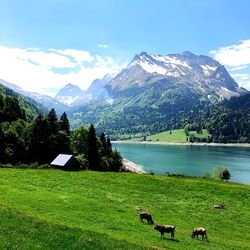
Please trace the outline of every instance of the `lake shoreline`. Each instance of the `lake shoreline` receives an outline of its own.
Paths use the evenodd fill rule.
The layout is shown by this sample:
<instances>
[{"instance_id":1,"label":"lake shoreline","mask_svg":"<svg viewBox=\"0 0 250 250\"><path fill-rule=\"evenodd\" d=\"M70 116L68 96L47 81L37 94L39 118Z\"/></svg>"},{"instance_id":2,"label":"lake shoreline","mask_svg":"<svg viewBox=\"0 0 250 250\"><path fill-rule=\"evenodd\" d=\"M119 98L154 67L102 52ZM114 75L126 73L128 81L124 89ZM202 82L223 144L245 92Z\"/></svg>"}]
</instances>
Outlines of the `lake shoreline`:
<instances>
[{"instance_id":1,"label":"lake shoreline","mask_svg":"<svg viewBox=\"0 0 250 250\"><path fill-rule=\"evenodd\" d=\"M124 140L121 140L117 141L112 141L112 144L120 143L123 144L141 144L160 145L174 145L193 146L200 146L217 147L245 147L249 148L250 146L250 144L248 143L208 143L190 142L172 142L154 141L132 141Z\"/></svg>"},{"instance_id":2,"label":"lake shoreline","mask_svg":"<svg viewBox=\"0 0 250 250\"><path fill-rule=\"evenodd\" d=\"M137 164L125 158L122 159L123 166L122 170L126 172L130 172L139 174L144 173L146 172Z\"/></svg>"}]
</instances>

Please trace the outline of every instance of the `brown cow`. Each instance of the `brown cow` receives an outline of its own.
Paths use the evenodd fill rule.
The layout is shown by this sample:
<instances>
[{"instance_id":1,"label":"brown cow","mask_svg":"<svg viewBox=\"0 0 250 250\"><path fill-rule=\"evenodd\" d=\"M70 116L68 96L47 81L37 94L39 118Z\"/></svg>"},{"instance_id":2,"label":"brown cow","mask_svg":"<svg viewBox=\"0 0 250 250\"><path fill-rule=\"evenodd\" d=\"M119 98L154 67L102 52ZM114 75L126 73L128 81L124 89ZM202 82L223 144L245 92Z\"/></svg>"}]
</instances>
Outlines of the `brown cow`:
<instances>
[{"instance_id":1,"label":"brown cow","mask_svg":"<svg viewBox=\"0 0 250 250\"><path fill-rule=\"evenodd\" d=\"M194 237L196 236L198 240L198 236L200 235L202 236L202 240L206 239L205 238L207 239L207 233L205 228L201 227L196 227L198 228L194 228L191 235L192 238L196 238Z\"/></svg>"},{"instance_id":2,"label":"brown cow","mask_svg":"<svg viewBox=\"0 0 250 250\"><path fill-rule=\"evenodd\" d=\"M149 225L150 224L154 224L151 214L146 212L140 212L140 214L139 214L141 222L143 222L143 219L146 219Z\"/></svg>"},{"instance_id":3,"label":"brown cow","mask_svg":"<svg viewBox=\"0 0 250 250\"><path fill-rule=\"evenodd\" d=\"M225 205L221 204L218 204L214 205L214 208L217 209L224 209L225 207Z\"/></svg>"},{"instance_id":4,"label":"brown cow","mask_svg":"<svg viewBox=\"0 0 250 250\"><path fill-rule=\"evenodd\" d=\"M174 238L175 226L173 225L157 225L153 228L156 230L160 232L161 234L161 238L165 237L164 236L165 231L167 233L171 233L171 238Z\"/></svg>"}]
</instances>

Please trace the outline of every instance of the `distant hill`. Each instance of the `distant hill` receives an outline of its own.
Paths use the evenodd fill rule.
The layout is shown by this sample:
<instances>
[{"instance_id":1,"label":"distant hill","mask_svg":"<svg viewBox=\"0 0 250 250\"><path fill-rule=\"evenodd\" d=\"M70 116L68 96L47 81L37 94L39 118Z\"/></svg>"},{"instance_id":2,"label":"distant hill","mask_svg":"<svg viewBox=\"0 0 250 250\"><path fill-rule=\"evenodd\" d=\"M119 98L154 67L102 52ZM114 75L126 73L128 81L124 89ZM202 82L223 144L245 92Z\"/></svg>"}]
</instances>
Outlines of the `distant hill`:
<instances>
[{"instance_id":1,"label":"distant hill","mask_svg":"<svg viewBox=\"0 0 250 250\"><path fill-rule=\"evenodd\" d=\"M39 114L43 114L48 112L46 108L45 107L38 103L33 99L29 97L22 96L22 95L17 93L11 89L1 84L0 85L0 94L4 95L2 96L7 96L17 100L20 106L25 112L26 118L30 121L36 118Z\"/></svg>"},{"instance_id":2,"label":"distant hill","mask_svg":"<svg viewBox=\"0 0 250 250\"><path fill-rule=\"evenodd\" d=\"M46 95L34 92L26 91L17 85L0 79L0 84L1 84L14 91L22 96L24 96L29 102L33 103L37 106L43 107L44 110L44 108L48 110L49 110L53 108L60 114L64 112L65 111L69 110L70 107L56 99Z\"/></svg>"},{"instance_id":3,"label":"distant hill","mask_svg":"<svg viewBox=\"0 0 250 250\"><path fill-rule=\"evenodd\" d=\"M213 133L214 140L218 142L239 142L241 143L246 142L250 143L250 93L238 97L234 97L221 103L216 106L212 107L208 110L204 112L204 119L208 116L207 123L207 128L212 135Z\"/></svg>"}]
</instances>

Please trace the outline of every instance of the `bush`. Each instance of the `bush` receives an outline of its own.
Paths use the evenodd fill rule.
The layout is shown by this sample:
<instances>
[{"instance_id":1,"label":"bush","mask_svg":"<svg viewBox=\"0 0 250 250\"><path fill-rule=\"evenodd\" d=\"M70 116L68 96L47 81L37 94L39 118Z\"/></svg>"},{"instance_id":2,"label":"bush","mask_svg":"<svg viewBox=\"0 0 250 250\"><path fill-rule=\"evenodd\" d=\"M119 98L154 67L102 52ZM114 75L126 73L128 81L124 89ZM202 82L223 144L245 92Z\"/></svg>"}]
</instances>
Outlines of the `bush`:
<instances>
[{"instance_id":1,"label":"bush","mask_svg":"<svg viewBox=\"0 0 250 250\"><path fill-rule=\"evenodd\" d=\"M49 169L52 167L48 164L42 164L37 167L40 169Z\"/></svg>"},{"instance_id":2,"label":"bush","mask_svg":"<svg viewBox=\"0 0 250 250\"><path fill-rule=\"evenodd\" d=\"M210 178L210 174L207 172L205 172L202 177L205 178Z\"/></svg>"},{"instance_id":3,"label":"bush","mask_svg":"<svg viewBox=\"0 0 250 250\"><path fill-rule=\"evenodd\" d=\"M229 171L226 167L222 166L218 166L214 168L213 171L213 177L217 179L228 181L231 177L231 175Z\"/></svg>"},{"instance_id":4,"label":"bush","mask_svg":"<svg viewBox=\"0 0 250 250\"><path fill-rule=\"evenodd\" d=\"M107 158L106 157L102 157L100 163L100 171L110 171L109 163Z\"/></svg>"},{"instance_id":5,"label":"bush","mask_svg":"<svg viewBox=\"0 0 250 250\"><path fill-rule=\"evenodd\" d=\"M85 157L85 155L81 154L79 155L78 155L75 157L79 163L82 170L84 170L88 169L88 161Z\"/></svg>"},{"instance_id":6,"label":"bush","mask_svg":"<svg viewBox=\"0 0 250 250\"><path fill-rule=\"evenodd\" d=\"M0 164L0 168L13 168L13 165L9 163L5 164Z\"/></svg>"}]
</instances>

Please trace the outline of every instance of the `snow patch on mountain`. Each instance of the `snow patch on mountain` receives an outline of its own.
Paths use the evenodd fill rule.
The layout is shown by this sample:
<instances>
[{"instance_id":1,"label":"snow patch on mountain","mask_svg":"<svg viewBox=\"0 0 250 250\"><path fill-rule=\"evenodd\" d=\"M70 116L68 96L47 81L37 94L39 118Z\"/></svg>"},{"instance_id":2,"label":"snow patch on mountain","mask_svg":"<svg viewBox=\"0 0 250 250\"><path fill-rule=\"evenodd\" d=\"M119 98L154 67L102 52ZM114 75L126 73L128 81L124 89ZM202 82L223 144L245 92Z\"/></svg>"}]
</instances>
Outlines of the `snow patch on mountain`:
<instances>
[{"instance_id":1,"label":"snow patch on mountain","mask_svg":"<svg viewBox=\"0 0 250 250\"><path fill-rule=\"evenodd\" d=\"M140 65L143 69L149 73L153 73L162 74L162 75L166 74L166 69L163 69L165 68L159 66L156 64L151 63L143 61L139 62L138 65Z\"/></svg>"},{"instance_id":2,"label":"snow patch on mountain","mask_svg":"<svg viewBox=\"0 0 250 250\"><path fill-rule=\"evenodd\" d=\"M216 71L217 67L212 67L208 65L201 65L201 69L202 68L205 75L208 76L213 72Z\"/></svg>"},{"instance_id":3,"label":"snow patch on mountain","mask_svg":"<svg viewBox=\"0 0 250 250\"><path fill-rule=\"evenodd\" d=\"M177 58L178 57L172 56L165 56L157 55L159 56L151 55L151 57L157 61L163 62L165 65L166 66L171 66L173 68L178 65L179 66L186 67L184 68L192 69L192 67L186 62Z\"/></svg>"}]
</instances>

